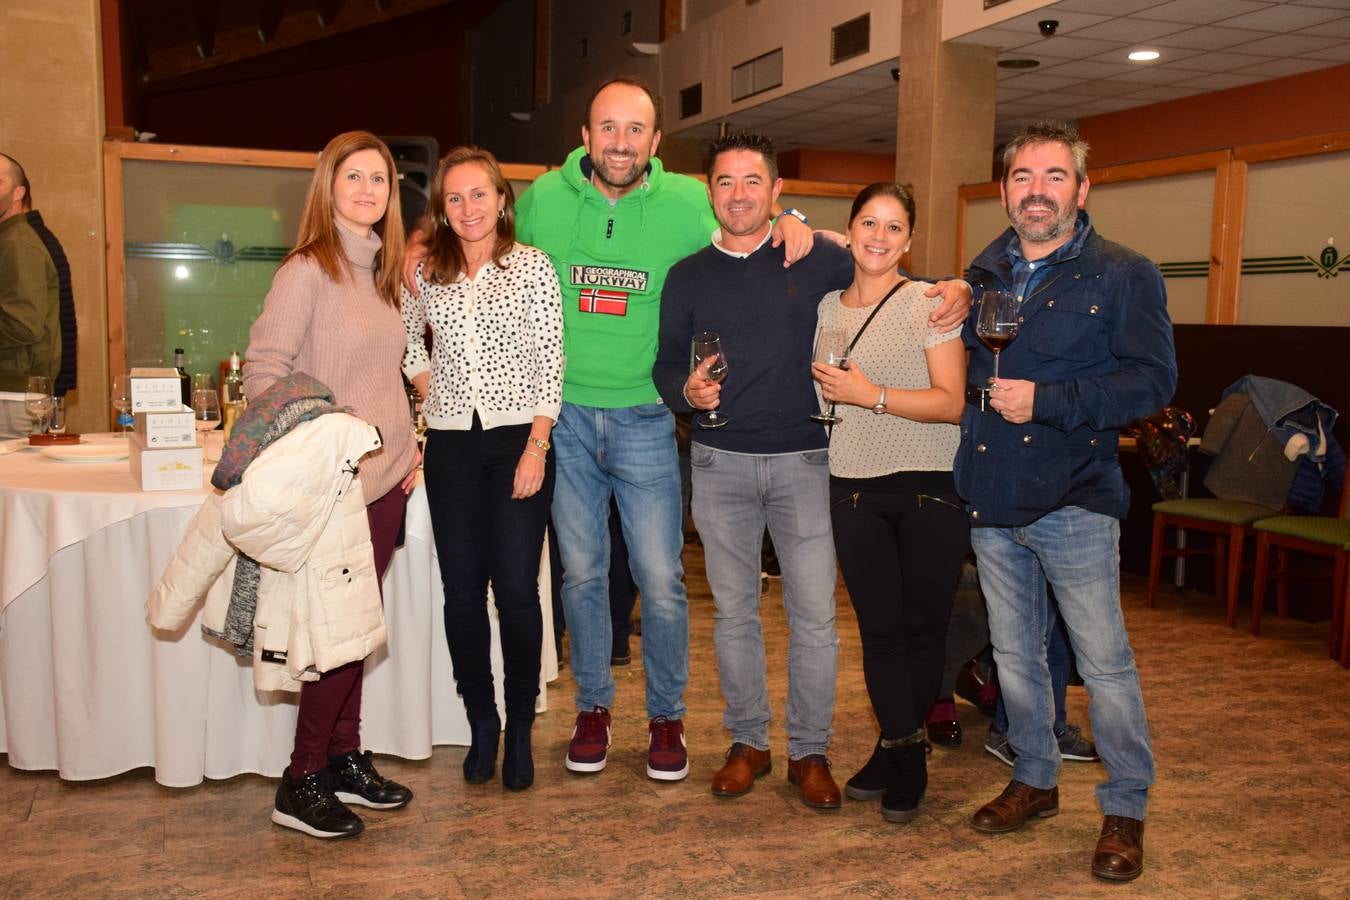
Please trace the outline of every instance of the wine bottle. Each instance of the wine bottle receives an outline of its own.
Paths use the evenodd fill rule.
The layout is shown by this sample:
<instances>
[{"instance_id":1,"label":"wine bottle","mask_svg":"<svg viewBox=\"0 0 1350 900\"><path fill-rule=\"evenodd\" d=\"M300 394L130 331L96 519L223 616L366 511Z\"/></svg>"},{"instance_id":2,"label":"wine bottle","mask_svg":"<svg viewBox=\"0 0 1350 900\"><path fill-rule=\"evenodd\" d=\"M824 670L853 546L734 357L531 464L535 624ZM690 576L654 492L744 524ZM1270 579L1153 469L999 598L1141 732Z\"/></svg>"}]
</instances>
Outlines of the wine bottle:
<instances>
[{"instance_id":1,"label":"wine bottle","mask_svg":"<svg viewBox=\"0 0 1350 900\"><path fill-rule=\"evenodd\" d=\"M180 390L183 407L191 407L191 380L185 368L185 351L181 348L174 348L174 361L180 384Z\"/></svg>"},{"instance_id":2,"label":"wine bottle","mask_svg":"<svg viewBox=\"0 0 1350 900\"><path fill-rule=\"evenodd\" d=\"M238 351L232 351L229 358L229 369L222 384L222 405L225 441L229 439L234 423L247 404L243 391L243 382Z\"/></svg>"}]
</instances>

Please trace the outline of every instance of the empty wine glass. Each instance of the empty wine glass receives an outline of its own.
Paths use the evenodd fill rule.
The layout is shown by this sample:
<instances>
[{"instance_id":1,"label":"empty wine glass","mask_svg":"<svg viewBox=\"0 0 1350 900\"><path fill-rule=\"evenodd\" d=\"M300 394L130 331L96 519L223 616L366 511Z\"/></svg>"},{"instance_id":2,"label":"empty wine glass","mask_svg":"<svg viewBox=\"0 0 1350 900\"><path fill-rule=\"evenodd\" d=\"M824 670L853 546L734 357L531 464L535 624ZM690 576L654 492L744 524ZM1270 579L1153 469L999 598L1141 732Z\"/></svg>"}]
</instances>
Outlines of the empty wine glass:
<instances>
[{"instance_id":1,"label":"empty wine glass","mask_svg":"<svg viewBox=\"0 0 1350 900\"><path fill-rule=\"evenodd\" d=\"M46 376L28 376L25 394L25 408L29 416L35 420L34 434L40 435L45 433L47 428L47 421L52 412L53 401L52 384L51 379Z\"/></svg>"},{"instance_id":2,"label":"empty wine glass","mask_svg":"<svg viewBox=\"0 0 1350 900\"><path fill-rule=\"evenodd\" d=\"M722 348L719 334L712 332L702 332L694 335L692 349L692 366L695 370L707 360L712 360L705 372L707 379L713 382L720 382L725 378L728 368L725 352ZM701 428L712 429L723 427L729 420L716 409L701 413L694 419Z\"/></svg>"},{"instance_id":3,"label":"empty wine glass","mask_svg":"<svg viewBox=\"0 0 1350 900\"><path fill-rule=\"evenodd\" d=\"M846 329L835 327L822 327L817 337L813 358L815 362L840 368L844 368L847 361L850 339ZM831 401L828 411L815 413L810 416L812 420L827 424L835 424L842 419L836 412L836 403Z\"/></svg>"},{"instance_id":4,"label":"empty wine glass","mask_svg":"<svg viewBox=\"0 0 1350 900\"><path fill-rule=\"evenodd\" d=\"M985 291L980 300L980 306L977 324L977 335L994 353L994 371L989 381L991 388L999 377L999 359L1002 349L1016 337L1020 325L1019 310L1020 305L1015 293L1007 291Z\"/></svg>"},{"instance_id":5,"label":"empty wine glass","mask_svg":"<svg viewBox=\"0 0 1350 900\"><path fill-rule=\"evenodd\" d=\"M124 373L114 376L111 392L111 404L118 411L117 422L121 429L120 436L124 438L128 437L128 429L133 424L134 420L131 414L132 402L130 377Z\"/></svg>"}]
</instances>

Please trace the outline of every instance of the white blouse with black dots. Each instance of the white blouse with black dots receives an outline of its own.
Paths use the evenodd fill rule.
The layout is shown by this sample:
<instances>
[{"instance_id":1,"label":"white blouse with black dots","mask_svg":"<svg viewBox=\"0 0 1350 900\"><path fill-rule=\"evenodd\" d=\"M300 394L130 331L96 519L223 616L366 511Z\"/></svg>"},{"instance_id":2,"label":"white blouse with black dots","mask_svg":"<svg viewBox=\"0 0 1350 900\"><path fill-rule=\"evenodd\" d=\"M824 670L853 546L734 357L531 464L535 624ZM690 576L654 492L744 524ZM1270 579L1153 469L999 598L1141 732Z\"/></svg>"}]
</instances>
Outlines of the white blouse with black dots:
<instances>
[{"instance_id":1,"label":"white blouse with black dots","mask_svg":"<svg viewBox=\"0 0 1350 900\"><path fill-rule=\"evenodd\" d=\"M536 415L556 420L560 410L564 361L561 300L556 272L546 253L518 242L502 260L505 269L489 262L471 279L462 276L451 284L437 285L424 282L421 266L417 272L418 297L402 289L401 310L408 337L402 369L409 378L430 370L430 388L423 404L423 414L430 429L469 430L475 410L484 428L531 423ZM433 334L429 359L423 337L429 325Z\"/></svg>"}]
</instances>

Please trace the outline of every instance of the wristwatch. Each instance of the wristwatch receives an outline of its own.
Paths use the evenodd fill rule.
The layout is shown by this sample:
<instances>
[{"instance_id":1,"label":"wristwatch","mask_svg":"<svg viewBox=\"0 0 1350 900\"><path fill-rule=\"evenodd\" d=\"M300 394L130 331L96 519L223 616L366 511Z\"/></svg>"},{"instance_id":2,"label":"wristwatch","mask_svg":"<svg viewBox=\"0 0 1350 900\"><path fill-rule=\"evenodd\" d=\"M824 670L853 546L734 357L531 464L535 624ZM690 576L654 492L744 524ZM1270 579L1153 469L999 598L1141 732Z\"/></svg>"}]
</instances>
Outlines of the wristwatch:
<instances>
[{"instance_id":1,"label":"wristwatch","mask_svg":"<svg viewBox=\"0 0 1350 900\"><path fill-rule=\"evenodd\" d=\"M781 215L789 215L799 219L802 223L807 224L807 218L805 214L796 208L787 208L782 210Z\"/></svg>"},{"instance_id":2,"label":"wristwatch","mask_svg":"<svg viewBox=\"0 0 1350 900\"><path fill-rule=\"evenodd\" d=\"M886 388L882 385L879 400L871 407L872 413L879 415L885 414L887 410Z\"/></svg>"},{"instance_id":3,"label":"wristwatch","mask_svg":"<svg viewBox=\"0 0 1350 900\"><path fill-rule=\"evenodd\" d=\"M527 442L542 451L547 452L551 447L551 443L549 440L530 437Z\"/></svg>"}]
</instances>

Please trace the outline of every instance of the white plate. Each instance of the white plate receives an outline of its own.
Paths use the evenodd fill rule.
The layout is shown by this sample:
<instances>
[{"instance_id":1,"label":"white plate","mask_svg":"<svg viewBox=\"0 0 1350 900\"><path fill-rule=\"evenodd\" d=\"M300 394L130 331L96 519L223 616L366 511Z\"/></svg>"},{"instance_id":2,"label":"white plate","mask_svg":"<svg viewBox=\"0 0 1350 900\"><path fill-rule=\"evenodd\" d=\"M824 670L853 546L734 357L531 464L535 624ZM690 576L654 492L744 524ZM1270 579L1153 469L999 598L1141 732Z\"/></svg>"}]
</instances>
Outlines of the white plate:
<instances>
[{"instance_id":1,"label":"white plate","mask_svg":"<svg viewBox=\"0 0 1350 900\"><path fill-rule=\"evenodd\" d=\"M16 451L27 445L27 440L24 438L17 438L0 441L0 456L2 456Z\"/></svg>"},{"instance_id":2,"label":"white plate","mask_svg":"<svg viewBox=\"0 0 1350 900\"><path fill-rule=\"evenodd\" d=\"M73 445L56 445L41 447L40 452L46 457L57 461L72 462L99 463L126 459L129 455L129 447L100 443L81 444Z\"/></svg>"}]
</instances>

